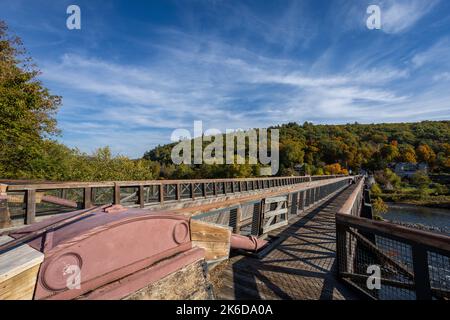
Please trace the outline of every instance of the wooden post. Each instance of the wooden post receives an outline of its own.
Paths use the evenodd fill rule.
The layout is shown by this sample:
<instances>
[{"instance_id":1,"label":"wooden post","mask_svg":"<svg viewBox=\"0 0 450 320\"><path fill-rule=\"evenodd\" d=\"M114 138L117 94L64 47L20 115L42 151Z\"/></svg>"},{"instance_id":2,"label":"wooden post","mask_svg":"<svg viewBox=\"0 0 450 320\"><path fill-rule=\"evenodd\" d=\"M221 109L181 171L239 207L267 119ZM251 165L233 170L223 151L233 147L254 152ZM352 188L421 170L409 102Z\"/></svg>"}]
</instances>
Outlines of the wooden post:
<instances>
[{"instance_id":1,"label":"wooden post","mask_svg":"<svg viewBox=\"0 0 450 320\"><path fill-rule=\"evenodd\" d=\"M179 201L181 200L181 184L179 183L177 184L176 185L176 200Z\"/></svg>"},{"instance_id":2,"label":"wooden post","mask_svg":"<svg viewBox=\"0 0 450 320\"><path fill-rule=\"evenodd\" d=\"M430 281L428 263L428 257L427 252L423 246L418 244L412 245L412 253L414 274L414 278L416 293L416 300L432 300L432 295Z\"/></svg>"},{"instance_id":3,"label":"wooden post","mask_svg":"<svg viewBox=\"0 0 450 320\"><path fill-rule=\"evenodd\" d=\"M192 200L196 200L195 199L194 184L192 183L190 184L191 198Z\"/></svg>"},{"instance_id":4,"label":"wooden post","mask_svg":"<svg viewBox=\"0 0 450 320\"><path fill-rule=\"evenodd\" d=\"M0 228L6 228L10 226L11 224L10 214L8 206L7 191L6 193L7 187L7 185L1 184L0 185Z\"/></svg>"},{"instance_id":5,"label":"wooden post","mask_svg":"<svg viewBox=\"0 0 450 320\"><path fill-rule=\"evenodd\" d=\"M215 182L213 182L213 195L216 196L217 196L217 183Z\"/></svg>"},{"instance_id":6,"label":"wooden post","mask_svg":"<svg viewBox=\"0 0 450 320\"><path fill-rule=\"evenodd\" d=\"M35 222L36 208L36 190L32 189L28 189L30 190L26 190L26 197L25 195L26 201L26 213L25 224L31 224Z\"/></svg>"},{"instance_id":7,"label":"wooden post","mask_svg":"<svg viewBox=\"0 0 450 320\"><path fill-rule=\"evenodd\" d=\"M138 195L138 199L140 208L144 208L145 206L144 190L144 186L142 185L139 186Z\"/></svg>"},{"instance_id":8,"label":"wooden post","mask_svg":"<svg viewBox=\"0 0 450 320\"><path fill-rule=\"evenodd\" d=\"M83 208L86 209L91 208L93 204L92 193L92 188L90 187L85 187L83 190Z\"/></svg>"},{"instance_id":9,"label":"wooden post","mask_svg":"<svg viewBox=\"0 0 450 320\"><path fill-rule=\"evenodd\" d=\"M251 224L251 235L256 236L260 235L259 234L259 217L261 209L261 202L262 201L253 203L252 226Z\"/></svg>"},{"instance_id":10,"label":"wooden post","mask_svg":"<svg viewBox=\"0 0 450 320\"><path fill-rule=\"evenodd\" d=\"M113 204L117 205L120 204L120 185L116 184L114 186L113 200Z\"/></svg>"},{"instance_id":11,"label":"wooden post","mask_svg":"<svg viewBox=\"0 0 450 320\"><path fill-rule=\"evenodd\" d=\"M336 223L336 250L337 270L339 279L341 277L341 273L346 272L347 272L348 267L347 266L347 252L346 229L347 228L342 225L337 223L337 220Z\"/></svg>"},{"instance_id":12,"label":"wooden post","mask_svg":"<svg viewBox=\"0 0 450 320\"><path fill-rule=\"evenodd\" d=\"M163 204L164 202L164 184L161 183L159 186L159 200L160 204Z\"/></svg>"},{"instance_id":13,"label":"wooden post","mask_svg":"<svg viewBox=\"0 0 450 320\"><path fill-rule=\"evenodd\" d=\"M241 223L242 213L242 209L240 204L237 208L236 217L236 224L235 228L234 233L240 234Z\"/></svg>"}]
</instances>

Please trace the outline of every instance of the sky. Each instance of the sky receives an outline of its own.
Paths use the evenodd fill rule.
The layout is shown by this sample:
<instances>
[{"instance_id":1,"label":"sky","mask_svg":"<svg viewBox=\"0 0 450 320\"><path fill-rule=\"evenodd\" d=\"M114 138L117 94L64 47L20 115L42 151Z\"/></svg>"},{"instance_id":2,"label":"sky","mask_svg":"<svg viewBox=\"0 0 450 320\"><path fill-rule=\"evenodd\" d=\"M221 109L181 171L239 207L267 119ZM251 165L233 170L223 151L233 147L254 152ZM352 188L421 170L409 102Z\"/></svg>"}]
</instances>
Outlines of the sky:
<instances>
[{"instance_id":1,"label":"sky","mask_svg":"<svg viewBox=\"0 0 450 320\"><path fill-rule=\"evenodd\" d=\"M290 122L322 124L401 122L450 119L450 0L358 0L251 1L193 0L136 1L64 0L0 0L0 19L6 21L12 32L22 38L25 46L42 72L40 78L53 94L62 96L63 103L56 117L62 133L58 140L86 152L109 145L114 153L136 158L156 145L170 142L171 133L176 129L193 130L194 121L203 121L203 129L238 129L259 128ZM66 26L67 6L77 4L81 10L81 30L69 30ZM367 29L368 5L378 5L381 10L381 30Z\"/></svg>"}]
</instances>

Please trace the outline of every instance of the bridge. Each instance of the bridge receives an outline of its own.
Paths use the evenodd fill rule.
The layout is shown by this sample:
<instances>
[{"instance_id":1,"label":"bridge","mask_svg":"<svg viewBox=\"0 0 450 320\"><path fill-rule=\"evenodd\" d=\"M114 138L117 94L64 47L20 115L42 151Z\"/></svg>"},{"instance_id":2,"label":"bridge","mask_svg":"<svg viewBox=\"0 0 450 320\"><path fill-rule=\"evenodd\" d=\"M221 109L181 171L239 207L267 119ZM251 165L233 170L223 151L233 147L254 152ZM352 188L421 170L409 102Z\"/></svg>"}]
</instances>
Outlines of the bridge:
<instances>
[{"instance_id":1,"label":"bridge","mask_svg":"<svg viewBox=\"0 0 450 320\"><path fill-rule=\"evenodd\" d=\"M373 220L369 192L362 176L315 176L237 179L61 183L0 180L0 233L4 240L0 242L0 282L15 283L24 265L13 265L8 255L15 254L14 249L26 246L37 262L30 269L29 292L18 295L33 298L165 298L284 299L450 299L450 237ZM76 293L47 285L39 287L40 282L61 283L61 278L55 279L45 273L48 269L59 270L61 263L53 260L73 254L65 251L68 245L77 242L82 246L84 239L100 229L99 241L106 244L104 251L113 246L118 265L110 270L128 270L119 277L113 271L102 274L104 282L86 281L86 290ZM121 226L131 218L141 220L151 216L147 229L136 227L105 236L112 218ZM130 229L135 239L129 246L143 246L133 259L139 262L133 270L128 269L132 253L127 253L122 244L130 240ZM101 250L90 243L76 255L83 261L88 261L89 252ZM374 265L379 271L380 288L369 287ZM59 246L49 235L54 233L56 238L68 244ZM0 290L0 299L15 296ZM185 229L189 231L190 237L179 240ZM93 279L99 279L98 270L91 269ZM178 222L174 225L166 223L168 218ZM192 292L194 286L205 290ZM89 263L84 263L82 267L89 270ZM147 266L139 264L147 258ZM160 243L171 243L166 248Z\"/></svg>"}]
</instances>

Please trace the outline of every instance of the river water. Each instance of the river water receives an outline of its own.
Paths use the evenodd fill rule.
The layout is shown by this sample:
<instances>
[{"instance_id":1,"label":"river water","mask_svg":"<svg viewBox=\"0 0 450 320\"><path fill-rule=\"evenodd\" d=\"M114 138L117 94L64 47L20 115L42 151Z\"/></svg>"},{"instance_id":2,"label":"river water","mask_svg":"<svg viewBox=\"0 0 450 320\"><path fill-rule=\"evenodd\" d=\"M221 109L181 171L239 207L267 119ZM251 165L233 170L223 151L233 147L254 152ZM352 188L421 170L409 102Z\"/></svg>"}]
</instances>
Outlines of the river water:
<instances>
[{"instance_id":1,"label":"river water","mask_svg":"<svg viewBox=\"0 0 450 320\"><path fill-rule=\"evenodd\" d=\"M450 235L450 209L433 208L402 204L388 203L389 208L388 212L382 215L383 219L391 221L397 221L405 223L414 224L418 224L434 228L439 228L443 232Z\"/></svg>"}]
</instances>

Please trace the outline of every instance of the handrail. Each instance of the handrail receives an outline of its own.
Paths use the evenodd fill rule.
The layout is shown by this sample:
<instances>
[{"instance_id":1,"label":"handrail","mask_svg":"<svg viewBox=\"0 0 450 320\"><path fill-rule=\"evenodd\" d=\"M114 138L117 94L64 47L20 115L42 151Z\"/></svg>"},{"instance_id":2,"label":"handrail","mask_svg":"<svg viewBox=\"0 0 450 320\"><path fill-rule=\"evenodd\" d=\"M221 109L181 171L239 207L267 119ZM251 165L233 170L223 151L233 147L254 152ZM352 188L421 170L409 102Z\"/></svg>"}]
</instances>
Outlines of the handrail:
<instances>
[{"instance_id":1,"label":"handrail","mask_svg":"<svg viewBox=\"0 0 450 320\"><path fill-rule=\"evenodd\" d=\"M356 201L357 201L359 197L362 193L365 179L364 178L360 178L356 187L339 210L338 213L342 214L351 215L353 209Z\"/></svg>"},{"instance_id":2,"label":"handrail","mask_svg":"<svg viewBox=\"0 0 450 320\"><path fill-rule=\"evenodd\" d=\"M38 182L34 181L29 183L24 182L24 180L0 180L0 183L6 184L8 187L8 191L22 191L32 189L48 190L53 189L65 189L91 187L112 187L116 186L125 187L129 186L154 185L180 184L195 183L206 183L235 182L258 181L278 181L290 179L303 179L308 178L308 181L337 178L342 177L346 175L325 175L321 176L287 176L283 177L239 178L209 179L194 179L186 180L188 179L172 180L147 180L125 181L112 181L90 182ZM298 181L302 183L307 181Z\"/></svg>"},{"instance_id":3,"label":"handrail","mask_svg":"<svg viewBox=\"0 0 450 320\"><path fill-rule=\"evenodd\" d=\"M339 224L344 224L349 227L352 227L373 233L387 235L404 240L410 243L417 243L442 250L449 251L450 249L450 236L442 234L411 228L388 222L371 220L359 217L341 213L336 214L336 222Z\"/></svg>"},{"instance_id":4,"label":"handrail","mask_svg":"<svg viewBox=\"0 0 450 320\"><path fill-rule=\"evenodd\" d=\"M42 201L60 205L67 206L66 198L48 197L44 194L48 190L82 189L81 201L76 201L79 207L87 209L96 204L94 192L96 188L112 188L112 204L120 204L131 198L136 198L131 205L143 208L147 205L162 205L166 202L175 202L205 198L226 196L251 192L259 192L267 190L273 190L321 181L332 181L338 179L351 179L351 176L341 175L331 176L303 176L256 178L188 180L132 181L88 182L66 182L15 184L10 180L6 192L10 194L2 201L3 208L0 212L0 217L7 221L4 225L8 226L8 206L9 197L16 202L23 202L25 211L25 224L33 224L36 216L36 204ZM138 190L123 199L121 188L134 188ZM23 192L24 195L15 195L14 192ZM69 207L74 207L72 202Z\"/></svg>"}]
</instances>

